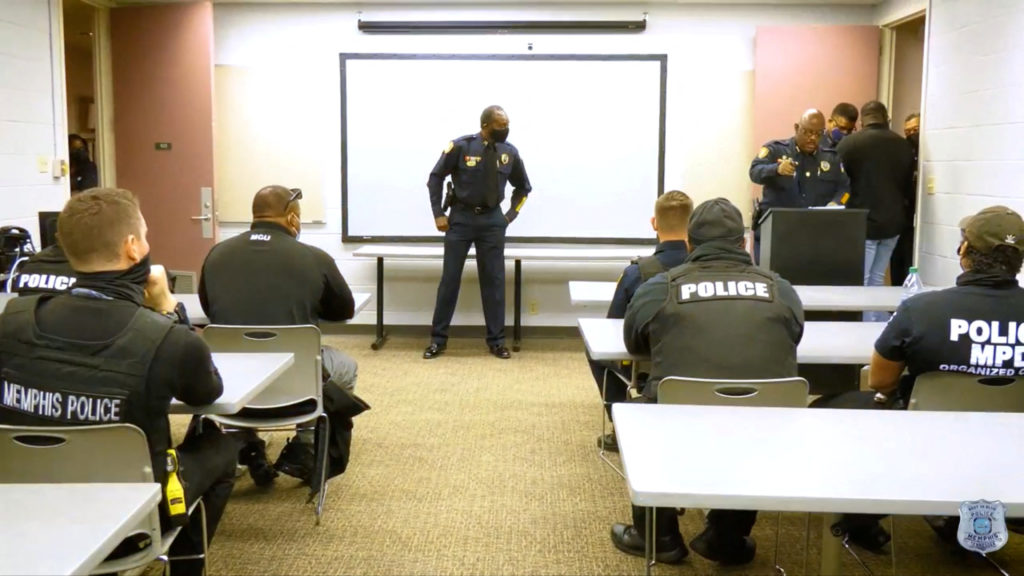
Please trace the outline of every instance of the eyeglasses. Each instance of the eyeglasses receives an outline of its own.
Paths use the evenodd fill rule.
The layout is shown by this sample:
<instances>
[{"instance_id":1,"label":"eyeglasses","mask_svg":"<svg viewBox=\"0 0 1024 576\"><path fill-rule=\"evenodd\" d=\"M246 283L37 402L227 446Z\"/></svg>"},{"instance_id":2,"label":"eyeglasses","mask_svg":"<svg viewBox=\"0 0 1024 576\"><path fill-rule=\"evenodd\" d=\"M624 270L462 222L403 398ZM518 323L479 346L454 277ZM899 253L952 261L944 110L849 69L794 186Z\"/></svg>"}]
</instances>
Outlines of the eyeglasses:
<instances>
[{"instance_id":1,"label":"eyeglasses","mask_svg":"<svg viewBox=\"0 0 1024 576\"><path fill-rule=\"evenodd\" d=\"M286 207L296 200L301 200L303 197L301 188L291 188L290 190L292 194L287 202L286 201L285 207Z\"/></svg>"}]
</instances>

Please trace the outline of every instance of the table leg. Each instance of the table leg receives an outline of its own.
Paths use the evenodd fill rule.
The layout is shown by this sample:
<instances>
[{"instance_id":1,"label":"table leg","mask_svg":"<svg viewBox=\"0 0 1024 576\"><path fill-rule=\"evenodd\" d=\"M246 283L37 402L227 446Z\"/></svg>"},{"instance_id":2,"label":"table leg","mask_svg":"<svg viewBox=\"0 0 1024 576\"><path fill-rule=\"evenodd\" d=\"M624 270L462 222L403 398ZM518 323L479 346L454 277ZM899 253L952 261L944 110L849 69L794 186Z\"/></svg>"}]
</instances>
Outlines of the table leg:
<instances>
[{"instance_id":1,"label":"table leg","mask_svg":"<svg viewBox=\"0 0 1024 576\"><path fill-rule=\"evenodd\" d=\"M521 341L521 318L522 304L521 299L522 293L521 278L522 274L521 269L521 259L515 259L514 264L514 315L513 338L513 350L517 352L521 349L520 343Z\"/></svg>"},{"instance_id":2,"label":"table leg","mask_svg":"<svg viewBox=\"0 0 1024 576\"><path fill-rule=\"evenodd\" d=\"M652 574L656 556L654 530L656 509L651 507L646 507L645 510L645 576L651 576Z\"/></svg>"},{"instance_id":3,"label":"table leg","mask_svg":"<svg viewBox=\"0 0 1024 576\"><path fill-rule=\"evenodd\" d=\"M823 521L821 555L820 574L823 576L840 576L842 545L840 539L833 535L831 531L831 526L840 520L840 514L823 514Z\"/></svg>"},{"instance_id":4,"label":"table leg","mask_svg":"<svg viewBox=\"0 0 1024 576\"><path fill-rule=\"evenodd\" d=\"M377 274L376 315L376 338L370 347L374 350L378 350L382 348L387 338L387 335L384 329L384 257L377 257Z\"/></svg>"}]
</instances>

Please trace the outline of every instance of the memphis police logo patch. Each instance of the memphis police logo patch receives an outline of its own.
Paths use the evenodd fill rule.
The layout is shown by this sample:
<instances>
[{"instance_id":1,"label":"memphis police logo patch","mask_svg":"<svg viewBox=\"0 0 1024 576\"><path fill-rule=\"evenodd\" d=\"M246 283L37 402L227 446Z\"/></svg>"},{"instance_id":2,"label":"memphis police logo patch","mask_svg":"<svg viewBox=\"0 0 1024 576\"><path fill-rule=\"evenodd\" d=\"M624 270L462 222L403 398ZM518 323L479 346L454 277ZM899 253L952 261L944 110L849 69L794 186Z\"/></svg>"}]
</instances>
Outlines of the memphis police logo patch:
<instances>
[{"instance_id":1,"label":"memphis police logo patch","mask_svg":"<svg viewBox=\"0 0 1024 576\"><path fill-rule=\"evenodd\" d=\"M957 538L961 545L968 550L985 554L999 550L1007 543L1008 535L1005 520L1005 506L999 501L976 500L963 502L960 506L960 521L958 529Z\"/></svg>"}]
</instances>

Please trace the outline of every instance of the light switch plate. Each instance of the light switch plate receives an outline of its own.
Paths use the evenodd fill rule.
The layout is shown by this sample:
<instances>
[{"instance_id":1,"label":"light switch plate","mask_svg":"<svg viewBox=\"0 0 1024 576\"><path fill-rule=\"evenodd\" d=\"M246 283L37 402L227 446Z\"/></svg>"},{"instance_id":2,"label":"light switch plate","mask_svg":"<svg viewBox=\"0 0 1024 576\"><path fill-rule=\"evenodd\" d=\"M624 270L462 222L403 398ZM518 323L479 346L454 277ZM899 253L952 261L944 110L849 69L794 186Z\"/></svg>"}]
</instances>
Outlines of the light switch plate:
<instances>
[{"instance_id":1,"label":"light switch plate","mask_svg":"<svg viewBox=\"0 0 1024 576\"><path fill-rule=\"evenodd\" d=\"M46 156L37 156L37 171L40 173L49 173L51 169L51 165L50 158Z\"/></svg>"}]
</instances>

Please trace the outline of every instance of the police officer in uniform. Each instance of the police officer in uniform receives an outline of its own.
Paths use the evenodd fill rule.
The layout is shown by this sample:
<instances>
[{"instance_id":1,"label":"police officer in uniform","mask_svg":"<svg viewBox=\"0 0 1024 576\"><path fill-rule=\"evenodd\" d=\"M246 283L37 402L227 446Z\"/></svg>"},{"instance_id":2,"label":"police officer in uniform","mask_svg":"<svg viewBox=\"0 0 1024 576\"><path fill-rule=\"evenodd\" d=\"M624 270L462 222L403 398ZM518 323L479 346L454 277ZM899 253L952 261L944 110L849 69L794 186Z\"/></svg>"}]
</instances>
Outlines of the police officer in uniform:
<instances>
[{"instance_id":1,"label":"police officer in uniform","mask_svg":"<svg viewBox=\"0 0 1024 576\"><path fill-rule=\"evenodd\" d=\"M145 222L133 193L122 189L94 189L70 198L59 217L61 240L79 279L71 291L63 294L42 294L12 299L0 317L0 377L4 391L0 398L0 424L46 426L130 423L144 430L151 452L155 481L164 482L167 475L167 450L172 448L168 411L174 397L194 407L211 403L222 394L222 383L205 342L188 327L184 308L171 296L163 267L150 265ZM208 535L213 537L233 487L238 442L210 424L200 433L192 427L177 452L187 503L204 498ZM203 532L198 513L171 546L171 556L201 553ZM171 561L174 574L202 574L201 560ZM166 502L161 520L168 521Z\"/></svg>"},{"instance_id":2,"label":"police officer in uniform","mask_svg":"<svg viewBox=\"0 0 1024 576\"><path fill-rule=\"evenodd\" d=\"M60 245L54 244L33 255L19 267L11 289L22 296L40 293L61 293L70 289L76 284L77 277Z\"/></svg>"},{"instance_id":3,"label":"police officer in uniform","mask_svg":"<svg viewBox=\"0 0 1024 576\"><path fill-rule=\"evenodd\" d=\"M487 332L486 341L492 355L507 360L511 355L505 344L505 284L504 251L506 228L517 216L532 188L523 163L517 149L506 141L509 131L509 118L500 106L489 106L480 115L481 130L478 134L464 136L449 142L430 174L428 182L430 201L437 229L445 234L443 271L437 294L431 332L431 342L422 355L426 359L436 358L445 351L450 326L459 293L463 268L470 247L475 244L481 294ZM447 216L442 198L442 186L447 175L453 176L454 195L451 199L451 217ZM514 186L510 208L503 214L500 208L507 182Z\"/></svg>"},{"instance_id":4,"label":"police officer in uniform","mask_svg":"<svg viewBox=\"0 0 1024 576\"><path fill-rule=\"evenodd\" d=\"M658 237L658 243L653 255L635 259L623 272L618 281L613 298L607 313L607 318L624 318L627 307L636 291L643 283L657 275L683 263L688 256L687 231L690 217L693 211L693 202L684 192L672 190L659 197L655 205L655 213L650 222ZM609 418L611 418L611 404L626 401L628 396L627 382L631 379L630 366L618 363L598 362L587 357L599 391L604 390L604 401ZM616 435L612 432L598 438L598 446L609 451L618 452ZM608 372L617 372L620 377Z\"/></svg>"},{"instance_id":5,"label":"police officer in uniform","mask_svg":"<svg viewBox=\"0 0 1024 576\"><path fill-rule=\"evenodd\" d=\"M870 392L852 392L836 397L818 399L811 406L830 408L904 408L908 403L916 378L925 372L944 371L994 377L1022 377L1024 373L1014 362L1024 351L1024 294L1017 279L1024 261L1024 221L1019 214L1005 206L991 206L960 221L962 237L956 251L963 272L956 278L956 287L919 293L902 302L876 342L870 369ZM880 551L890 537L877 522L878 516L848 515L842 520L853 542L870 551ZM929 524L951 545L956 546L956 521L929 519Z\"/></svg>"},{"instance_id":6,"label":"police officer in uniform","mask_svg":"<svg viewBox=\"0 0 1024 576\"><path fill-rule=\"evenodd\" d=\"M297 240L301 230L301 190L272 185L257 191L252 204L253 222L249 231L215 245L205 259L198 291L200 303L213 324L278 326L295 325L319 325L320 320L345 321L354 317L354 299L350 289L332 257L322 250ZM325 410L330 421L332 455L328 476L342 473L347 466L351 440L352 418L369 407L354 395L358 367L355 360L340 350L326 345L321 347ZM311 483L315 459L313 427L299 430L283 449L272 469L267 462L264 442L254 433L245 435L248 441L240 456L257 486L270 485L278 471Z\"/></svg>"},{"instance_id":7,"label":"police officer in uniform","mask_svg":"<svg viewBox=\"0 0 1024 576\"><path fill-rule=\"evenodd\" d=\"M658 381L669 376L719 379L767 379L797 376L796 348L802 336L804 317L800 299L791 285L776 274L756 268L744 248L744 228L740 211L724 198L706 201L696 208L689 223L690 255L685 263L653 278L638 289L627 309L623 327L626 347L633 355L652 357L651 377L641 393L648 403L656 401ZM689 544L703 557L725 564L743 564L752 561L757 547L749 535L757 517L754 511L712 510L708 515L706 529ZM675 509L658 509L655 527L657 562L679 563L688 553L679 530ZM610 535L615 546L626 553L644 556L645 534L635 526L643 526L644 509L633 507L634 525L614 524Z\"/></svg>"},{"instance_id":8,"label":"police officer in uniform","mask_svg":"<svg viewBox=\"0 0 1024 576\"><path fill-rule=\"evenodd\" d=\"M762 217L772 208L804 208L844 204L848 198L850 183L835 150L819 147L826 121L820 111L812 109L805 112L798 123L794 124L795 135L788 139L770 141L763 146L750 166L749 177L752 182L763 186L762 196L755 210L753 225L755 232L754 259L759 262L760 226Z\"/></svg>"}]
</instances>

